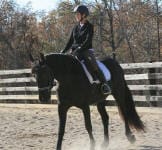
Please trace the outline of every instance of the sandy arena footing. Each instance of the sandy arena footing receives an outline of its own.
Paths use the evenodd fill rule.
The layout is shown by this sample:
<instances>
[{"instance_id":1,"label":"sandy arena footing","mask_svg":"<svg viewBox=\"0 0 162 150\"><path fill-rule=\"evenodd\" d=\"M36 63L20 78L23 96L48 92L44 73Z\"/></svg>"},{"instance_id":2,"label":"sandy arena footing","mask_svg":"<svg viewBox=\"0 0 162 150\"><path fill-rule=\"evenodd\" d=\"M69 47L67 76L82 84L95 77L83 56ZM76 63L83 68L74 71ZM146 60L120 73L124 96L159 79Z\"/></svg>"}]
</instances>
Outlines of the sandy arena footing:
<instances>
[{"instance_id":1,"label":"sandy arena footing","mask_svg":"<svg viewBox=\"0 0 162 150\"><path fill-rule=\"evenodd\" d=\"M54 150L56 146L58 127L58 120L57 105L26 104L0 104L0 150ZM109 113L110 121L109 134L110 132L110 141L109 145L108 150L162 150L162 108L154 108L142 107L136 109L139 113L146 126L146 133L134 131L137 140L134 144L130 144L127 139L125 135L124 126L123 122L120 118L116 107L107 107L107 112ZM74 107L69 110L68 115L66 127L66 132L64 137L63 146L63 150L89 150L89 138L84 126L84 121L82 113L80 109ZM91 106L91 111L93 130L94 136L96 140L96 150L101 150L100 146L102 142L103 138L103 128L100 117L95 106Z\"/></svg>"}]
</instances>

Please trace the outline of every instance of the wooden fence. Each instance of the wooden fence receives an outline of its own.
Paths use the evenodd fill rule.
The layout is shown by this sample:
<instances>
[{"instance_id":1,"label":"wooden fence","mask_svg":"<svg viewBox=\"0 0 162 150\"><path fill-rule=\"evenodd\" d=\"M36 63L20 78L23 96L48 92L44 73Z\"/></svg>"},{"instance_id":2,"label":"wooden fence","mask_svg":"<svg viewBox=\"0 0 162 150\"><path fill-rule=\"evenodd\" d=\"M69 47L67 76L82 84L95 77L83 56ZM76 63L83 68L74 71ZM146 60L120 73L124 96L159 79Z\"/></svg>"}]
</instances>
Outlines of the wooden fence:
<instances>
[{"instance_id":1,"label":"wooden fence","mask_svg":"<svg viewBox=\"0 0 162 150\"><path fill-rule=\"evenodd\" d=\"M162 106L162 75L161 71L162 66L162 62L154 62L152 63L139 63L121 64L121 65L125 72L125 79L126 79L130 89L132 91L133 97L137 105L138 104L145 104L145 106ZM23 103L38 103L38 89L36 85L34 77L32 77L31 73L31 69L21 69L19 70L1 70L0 73L0 102L7 102L18 103L16 102ZM55 88L53 88L53 92L52 97L53 103L57 103L57 98L55 94ZM111 95L106 99L110 100L107 102L113 102L114 104L114 99Z\"/></svg>"}]
</instances>

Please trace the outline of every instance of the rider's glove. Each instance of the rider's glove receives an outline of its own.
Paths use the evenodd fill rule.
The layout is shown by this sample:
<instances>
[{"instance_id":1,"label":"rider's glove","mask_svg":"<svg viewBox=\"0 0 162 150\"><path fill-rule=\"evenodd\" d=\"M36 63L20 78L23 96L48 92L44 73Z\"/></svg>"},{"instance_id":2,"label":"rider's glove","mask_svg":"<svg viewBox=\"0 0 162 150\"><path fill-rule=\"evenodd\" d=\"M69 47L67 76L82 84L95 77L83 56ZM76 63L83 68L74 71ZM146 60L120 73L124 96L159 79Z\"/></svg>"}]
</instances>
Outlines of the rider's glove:
<instances>
[{"instance_id":1,"label":"rider's glove","mask_svg":"<svg viewBox=\"0 0 162 150\"><path fill-rule=\"evenodd\" d=\"M79 47L78 47L71 53L76 56L79 54L79 53L81 49L80 45Z\"/></svg>"},{"instance_id":2,"label":"rider's glove","mask_svg":"<svg viewBox=\"0 0 162 150\"><path fill-rule=\"evenodd\" d=\"M64 49L60 51L61 54L65 53L65 50Z\"/></svg>"}]
</instances>

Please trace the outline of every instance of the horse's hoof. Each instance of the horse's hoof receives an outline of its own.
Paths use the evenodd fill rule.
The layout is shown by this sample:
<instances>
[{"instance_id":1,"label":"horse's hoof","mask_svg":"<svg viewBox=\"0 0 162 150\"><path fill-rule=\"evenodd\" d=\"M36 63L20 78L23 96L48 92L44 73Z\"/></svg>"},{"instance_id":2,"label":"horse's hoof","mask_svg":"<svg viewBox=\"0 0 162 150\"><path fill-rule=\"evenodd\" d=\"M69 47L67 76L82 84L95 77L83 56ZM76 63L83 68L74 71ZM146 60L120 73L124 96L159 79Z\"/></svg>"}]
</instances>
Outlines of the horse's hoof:
<instances>
[{"instance_id":1,"label":"horse's hoof","mask_svg":"<svg viewBox=\"0 0 162 150\"><path fill-rule=\"evenodd\" d=\"M95 150L95 142L93 141L92 143L91 141L90 150Z\"/></svg>"},{"instance_id":2,"label":"horse's hoof","mask_svg":"<svg viewBox=\"0 0 162 150\"><path fill-rule=\"evenodd\" d=\"M135 143L136 139L134 135L132 134L131 134L127 136L128 139L131 144Z\"/></svg>"},{"instance_id":3,"label":"horse's hoof","mask_svg":"<svg viewBox=\"0 0 162 150\"><path fill-rule=\"evenodd\" d=\"M90 150L95 150L95 146L90 146Z\"/></svg>"},{"instance_id":4,"label":"horse's hoof","mask_svg":"<svg viewBox=\"0 0 162 150\"><path fill-rule=\"evenodd\" d=\"M104 141L101 146L101 148L102 150L107 149L107 148L109 144L109 142L108 141Z\"/></svg>"}]
</instances>

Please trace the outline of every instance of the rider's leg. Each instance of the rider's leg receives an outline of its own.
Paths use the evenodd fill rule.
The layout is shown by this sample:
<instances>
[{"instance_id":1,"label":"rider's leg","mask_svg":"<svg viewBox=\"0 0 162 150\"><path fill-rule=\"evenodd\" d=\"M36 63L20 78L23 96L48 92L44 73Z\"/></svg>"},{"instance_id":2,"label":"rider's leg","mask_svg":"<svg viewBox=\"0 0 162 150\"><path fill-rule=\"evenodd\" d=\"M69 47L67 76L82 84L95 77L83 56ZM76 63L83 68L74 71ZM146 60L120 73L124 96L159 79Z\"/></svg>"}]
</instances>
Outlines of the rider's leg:
<instances>
[{"instance_id":1,"label":"rider's leg","mask_svg":"<svg viewBox=\"0 0 162 150\"><path fill-rule=\"evenodd\" d=\"M95 74L100 81L101 83L101 89L104 95L105 94L110 94L111 91L109 86L104 75L98 66L98 65L97 63L94 55L93 52L86 50L88 51L84 52L84 56L83 54L85 62L88 68L92 73L93 74Z\"/></svg>"}]
</instances>

